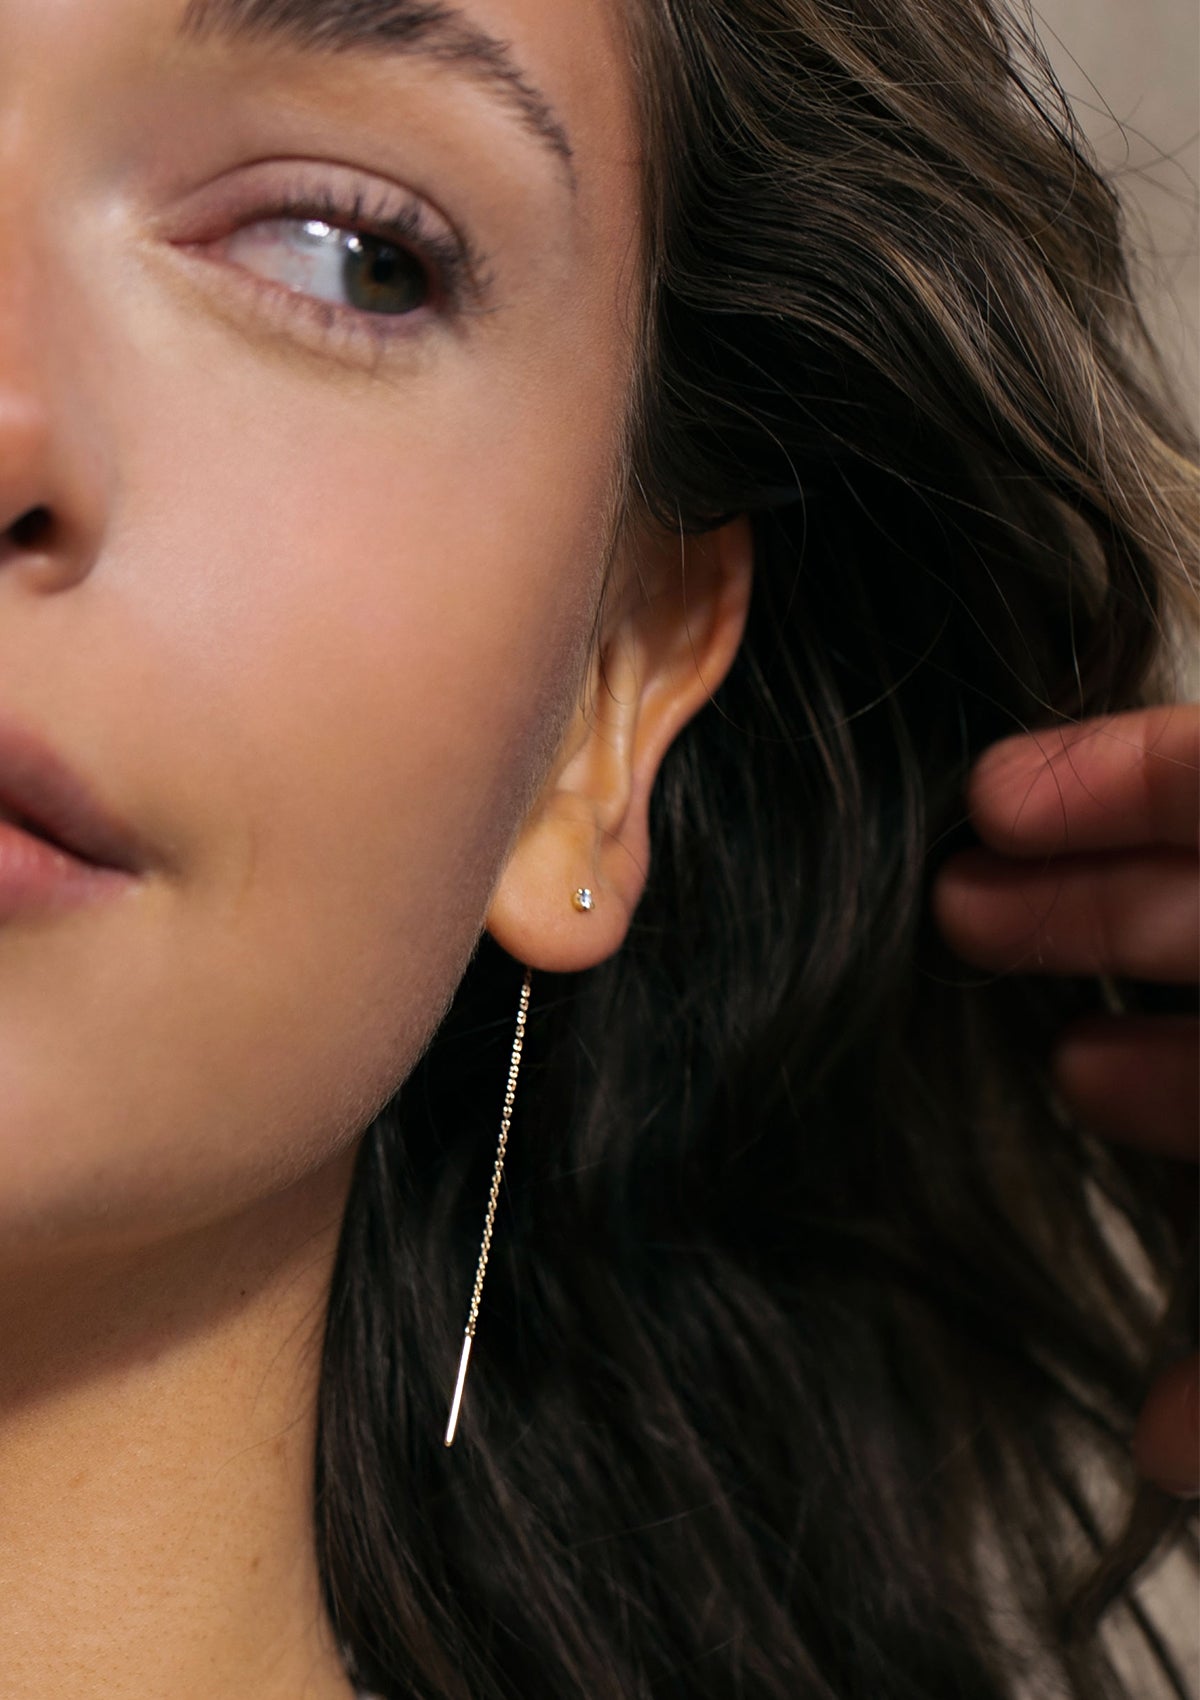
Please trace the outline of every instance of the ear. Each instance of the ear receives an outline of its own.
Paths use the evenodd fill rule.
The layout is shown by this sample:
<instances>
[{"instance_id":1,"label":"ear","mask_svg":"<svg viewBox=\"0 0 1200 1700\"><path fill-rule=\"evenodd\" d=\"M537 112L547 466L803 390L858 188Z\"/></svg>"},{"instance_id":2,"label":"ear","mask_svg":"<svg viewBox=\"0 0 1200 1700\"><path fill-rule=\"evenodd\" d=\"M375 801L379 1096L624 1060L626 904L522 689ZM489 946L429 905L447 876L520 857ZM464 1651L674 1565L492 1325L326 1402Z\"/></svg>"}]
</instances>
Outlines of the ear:
<instances>
[{"instance_id":1,"label":"ear","mask_svg":"<svg viewBox=\"0 0 1200 1700\"><path fill-rule=\"evenodd\" d=\"M534 968L567 973L596 965L621 947L649 872L649 802L655 778L668 746L724 680L742 639L750 601L753 547L750 521L743 516L719 528L692 538L659 532L632 545L616 569L617 591L605 616L579 703L552 768L520 832L497 883L486 920L487 930L509 954ZM580 911L572 900L581 888L591 893L592 907Z\"/></svg>"}]
</instances>

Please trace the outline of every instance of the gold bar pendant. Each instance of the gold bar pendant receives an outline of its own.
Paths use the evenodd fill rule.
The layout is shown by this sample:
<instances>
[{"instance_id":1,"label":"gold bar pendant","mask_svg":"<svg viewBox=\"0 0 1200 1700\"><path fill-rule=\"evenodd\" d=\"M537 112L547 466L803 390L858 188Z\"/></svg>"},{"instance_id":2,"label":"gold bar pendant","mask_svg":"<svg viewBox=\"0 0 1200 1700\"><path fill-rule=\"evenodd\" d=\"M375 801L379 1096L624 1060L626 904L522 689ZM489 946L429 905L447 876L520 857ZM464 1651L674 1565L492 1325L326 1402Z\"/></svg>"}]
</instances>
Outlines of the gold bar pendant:
<instances>
[{"instance_id":1,"label":"gold bar pendant","mask_svg":"<svg viewBox=\"0 0 1200 1700\"><path fill-rule=\"evenodd\" d=\"M445 1447L449 1447L453 1441L457 1423L473 1337L469 1331L464 1334L464 1338L457 1379L444 1442Z\"/></svg>"}]
</instances>

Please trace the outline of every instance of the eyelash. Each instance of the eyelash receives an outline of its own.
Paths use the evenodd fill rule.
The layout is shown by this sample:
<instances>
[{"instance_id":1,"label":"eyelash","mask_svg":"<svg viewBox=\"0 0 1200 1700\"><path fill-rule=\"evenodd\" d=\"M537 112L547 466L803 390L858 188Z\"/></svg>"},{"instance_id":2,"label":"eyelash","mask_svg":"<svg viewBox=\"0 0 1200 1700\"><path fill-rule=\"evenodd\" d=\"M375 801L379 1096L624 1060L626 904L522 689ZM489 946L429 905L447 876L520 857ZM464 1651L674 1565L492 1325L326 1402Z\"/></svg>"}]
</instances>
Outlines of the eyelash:
<instances>
[{"instance_id":1,"label":"eyelash","mask_svg":"<svg viewBox=\"0 0 1200 1700\"><path fill-rule=\"evenodd\" d=\"M482 257L459 233L430 231L421 202L411 197L397 208L395 195L382 192L373 203L362 189L341 195L327 187L278 192L251 217L240 217L226 241L238 232L264 223L318 220L341 231L391 244L415 257L427 274L432 300L412 314L389 315L338 304L259 276L235 261L228 261L269 301L272 311L290 315L329 342L338 342L349 355L379 354L399 339L410 339L428 324L428 313L449 321L479 309L490 283Z\"/></svg>"}]
</instances>

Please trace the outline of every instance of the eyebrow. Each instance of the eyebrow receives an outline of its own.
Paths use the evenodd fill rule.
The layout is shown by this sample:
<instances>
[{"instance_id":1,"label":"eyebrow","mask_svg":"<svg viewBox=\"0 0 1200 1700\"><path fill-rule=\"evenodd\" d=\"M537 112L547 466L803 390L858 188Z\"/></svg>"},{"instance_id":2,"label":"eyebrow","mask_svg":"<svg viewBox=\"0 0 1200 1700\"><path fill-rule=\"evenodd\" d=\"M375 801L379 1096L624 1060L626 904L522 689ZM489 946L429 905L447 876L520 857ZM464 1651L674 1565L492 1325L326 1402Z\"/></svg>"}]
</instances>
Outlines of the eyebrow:
<instances>
[{"instance_id":1,"label":"eyebrow","mask_svg":"<svg viewBox=\"0 0 1200 1700\"><path fill-rule=\"evenodd\" d=\"M527 132L554 156L574 191L573 151L567 133L547 99L525 75L506 44L469 21L458 8L432 0L189 0L180 25L180 35L187 40L249 40L286 45L306 54L377 53L419 56L456 68L498 99Z\"/></svg>"}]
</instances>

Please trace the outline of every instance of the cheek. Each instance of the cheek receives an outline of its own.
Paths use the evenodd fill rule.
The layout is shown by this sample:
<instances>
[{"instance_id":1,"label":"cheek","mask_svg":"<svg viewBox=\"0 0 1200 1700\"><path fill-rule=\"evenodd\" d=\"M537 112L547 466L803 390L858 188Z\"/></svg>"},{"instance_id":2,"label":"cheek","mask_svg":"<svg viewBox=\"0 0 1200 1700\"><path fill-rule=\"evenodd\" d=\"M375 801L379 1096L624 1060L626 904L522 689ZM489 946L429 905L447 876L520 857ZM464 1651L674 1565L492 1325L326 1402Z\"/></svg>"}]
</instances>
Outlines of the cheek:
<instances>
[{"instance_id":1,"label":"cheek","mask_svg":"<svg viewBox=\"0 0 1200 1700\"><path fill-rule=\"evenodd\" d=\"M456 913L484 907L496 858L506 845L543 722L564 710L575 680L600 561L596 501L585 477L539 475L537 434L456 445L436 426L426 437L312 423L240 437L236 457L214 451L203 486L204 529L173 509L170 537L152 552L177 564L164 597L138 587L128 613L144 643L205 708L198 732L222 769L211 790L224 819L196 811L195 874L247 903L303 887L324 892L350 925L360 910L376 928L391 913L429 915L429 886L461 889L462 904L439 903L434 911L457 933ZM182 578L190 603L176 594Z\"/></svg>"},{"instance_id":2,"label":"cheek","mask_svg":"<svg viewBox=\"0 0 1200 1700\"><path fill-rule=\"evenodd\" d=\"M455 985L474 943L548 725L570 709L597 579L600 485L593 471L545 477L553 446L530 431L525 458L508 442L436 452L367 431L248 423L230 454L226 432L204 440L205 406L162 437L190 444L186 464L142 465L137 482L162 498L119 532L95 585L88 629L98 671L112 680L101 708L110 727L141 702L136 768L144 824L170 846L177 871L111 911L74 918L0 957L0 1073L22 1142L0 1149L0 1192L35 1207L51 1184L61 1211L73 1190L84 1215L109 1194L143 1223L287 1183L359 1128L410 1067ZM77 1065L68 1077L48 1065L68 1031Z\"/></svg>"}]
</instances>

